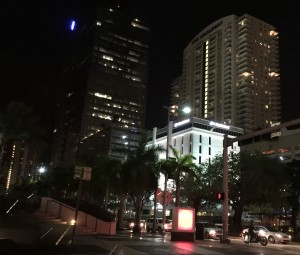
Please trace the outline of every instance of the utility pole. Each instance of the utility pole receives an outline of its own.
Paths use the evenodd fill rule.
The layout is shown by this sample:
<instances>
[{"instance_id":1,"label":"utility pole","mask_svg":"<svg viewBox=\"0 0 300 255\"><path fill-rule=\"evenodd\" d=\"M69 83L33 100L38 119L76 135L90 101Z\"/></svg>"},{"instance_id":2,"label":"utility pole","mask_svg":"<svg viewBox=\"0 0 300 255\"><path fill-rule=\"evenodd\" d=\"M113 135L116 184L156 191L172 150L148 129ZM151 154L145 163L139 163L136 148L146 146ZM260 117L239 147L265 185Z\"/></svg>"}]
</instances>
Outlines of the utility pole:
<instances>
[{"instance_id":1,"label":"utility pole","mask_svg":"<svg viewBox=\"0 0 300 255\"><path fill-rule=\"evenodd\" d=\"M71 245L74 245L74 241L75 237L77 222L79 206L80 199L81 197L83 180L88 181L90 181L91 177L91 173L92 169L90 167L86 167L76 166L75 165L74 178L79 180L77 196L76 202L76 206L74 220L73 230L72 232Z\"/></svg>"}]
</instances>

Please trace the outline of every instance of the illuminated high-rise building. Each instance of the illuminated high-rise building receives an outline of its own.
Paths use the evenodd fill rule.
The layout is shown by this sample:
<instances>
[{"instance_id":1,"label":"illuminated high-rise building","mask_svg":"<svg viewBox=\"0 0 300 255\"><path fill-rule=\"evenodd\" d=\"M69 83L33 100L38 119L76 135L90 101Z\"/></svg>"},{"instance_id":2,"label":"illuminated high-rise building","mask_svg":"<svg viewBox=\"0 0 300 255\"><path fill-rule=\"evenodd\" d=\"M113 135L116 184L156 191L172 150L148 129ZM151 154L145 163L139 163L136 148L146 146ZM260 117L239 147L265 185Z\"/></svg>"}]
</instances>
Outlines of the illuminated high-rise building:
<instances>
[{"instance_id":1,"label":"illuminated high-rise building","mask_svg":"<svg viewBox=\"0 0 300 255\"><path fill-rule=\"evenodd\" d=\"M174 83L171 98L176 99L177 105L176 109L182 108L183 105L189 105L193 110L193 116L243 128L246 134L256 130L267 128L281 120L281 103L279 57L279 37L275 27L263 21L246 14L242 16L231 15L218 20L208 26L193 38L184 50L183 57L182 75Z\"/></svg>"},{"instance_id":2,"label":"illuminated high-rise building","mask_svg":"<svg viewBox=\"0 0 300 255\"><path fill-rule=\"evenodd\" d=\"M149 30L147 26L134 17L127 17L117 10L105 8L98 6L94 17L84 24L76 28L76 24L72 23L72 30L73 36L70 45L69 53L66 59L63 78L63 86L68 88L64 94L64 98L58 106L57 117L53 143L52 163L63 162L68 165L73 164L78 150L87 151L94 145L99 147L101 143L103 152L111 157L119 158L123 156L118 151L125 146L129 147L135 144L145 127L148 75L148 44ZM98 148L98 154L102 150Z\"/></svg>"}]
</instances>

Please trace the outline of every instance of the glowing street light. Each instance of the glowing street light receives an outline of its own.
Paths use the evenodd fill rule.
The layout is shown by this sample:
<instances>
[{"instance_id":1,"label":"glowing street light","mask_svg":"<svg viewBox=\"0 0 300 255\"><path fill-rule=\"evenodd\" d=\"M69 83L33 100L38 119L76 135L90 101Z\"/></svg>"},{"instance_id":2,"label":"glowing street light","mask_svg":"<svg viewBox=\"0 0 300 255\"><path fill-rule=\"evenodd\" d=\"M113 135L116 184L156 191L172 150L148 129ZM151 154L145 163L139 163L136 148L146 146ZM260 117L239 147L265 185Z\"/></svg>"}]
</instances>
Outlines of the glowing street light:
<instances>
[{"instance_id":1,"label":"glowing street light","mask_svg":"<svg viewBox=\"0 0 300 255\"><path fill-rule=\"evenodd\" d=\"M38 170L39 174L42 174L46 172L46 168L42 166L42 168L41 166Z\"/></svg>"},{"instance_id":2,"label":"glowing street light","mask_svg":"<svg viewBox=\"0 0 300 255\"><path fill-rule=\"evenodd\" d=\"M181 110L186 114L189 114L190 113L192 109L190 107L186 106Z\"/></svg>"}]
</instances>

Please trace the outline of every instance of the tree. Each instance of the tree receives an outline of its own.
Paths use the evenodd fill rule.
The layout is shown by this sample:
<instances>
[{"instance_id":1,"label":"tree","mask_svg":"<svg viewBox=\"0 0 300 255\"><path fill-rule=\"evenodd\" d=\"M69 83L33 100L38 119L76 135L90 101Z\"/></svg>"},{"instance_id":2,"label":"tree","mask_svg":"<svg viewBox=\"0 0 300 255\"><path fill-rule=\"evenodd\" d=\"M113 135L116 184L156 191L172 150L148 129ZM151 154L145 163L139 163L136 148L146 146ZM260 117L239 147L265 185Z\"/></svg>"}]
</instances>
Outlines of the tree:
<instances>
[{"instance_id":1,"label":"tree","mask_svg":"<svg viewBox=\"0 0 300 255\"><path fill-rule=\"evenodd\" d=\"M217 198L216 194L222 191L223 179L223 171L222 173L223 165L223 155L218 155L212 158L210 162L206 161L201 164L194 169L194 175L187 175L183 176L182 181L182 189L183 197L187 197L188 203L195 208L195 212L199 210L201 206L207 208L216 208L216 205L220 202Z\"/></svg>"},{"instance_id":2,"label":"tree","mask_svg":"<svg viewBox=\"0 0 300 255\"><path fill-rule=\"evenodd\" d=\"M55 167L49 169L46 174L46 178L43 180L46 182L45 185L48 189L47 193L51 196L59 200L63 198L70 198L74 193L77 189L76 181L74 178L74 168L72 167L55 166Z\"/></svg>"},{"instance_id":3,"label":"tree","mask_svg":"<svg viewBox=\"0 0 300 255\"><path fill-rule=\"evenodd\" d=\"M234 224L239 230L241 226L241 216L245 205L254 205L259 206L268 204L276 207L282 204L283 197L281 192L286 182L286 177L283 165L277 158L270 158L264 155L259 152L251 154L247 152L241 152L237 154L232 152L229 156L228 169L228 200L229 204L233 209L235 213L234 216ZM223 159L221 156L217 156L215 160L209 165L211 176L215 176L215 179L211 179L211 189L220 191L222 178L223 166Z\"/></svg>"},{"instance_id":4,"label":"tree","mask_svg":"<svg viewBox=\"0 0 300 255\"><path fill-rule=\"evenodd\" d=\"M204 191L205 191L204 187L203 176L203 172L202 165L198 165L194 170L194 174L192 175L184 175L181 181L182 190L181 195L182 197L186 197L187 199L188 204L192 206L195 210L197 212L201 204L203 204L205 200L206 202ZM197 217L196 213L194 217Z\"/></svg>"},{"instance_id":5,"label":"tree","mask_svg":"<svg viewBox=\"0 0 300 255\"><path fill-rule=\"evenodd\" d=\"M121 161L114 159L110 158L106 155L102 155L96 158L96 162L92 166L92 176L89 185L89 196L94 200L95 200L102 205L104 209L107 209L109 198L110 190L114 191L119 188L118 177L120 173L121 165Z\"/></svg>"},{"instance_id":6,"label":"tree","mask_svg":"<svg viewBox=\"0 0 300 255\"><path fill-rule=\"evenodd\" d=\"M252 205L261 206L270 205L270 207L277 208L282 206L284 198L282 195L282 190L286 182L286 173L284 170L284 164L277 158L271 158L259 152L257 152L252 154L245 152L239 154L239 157L235 158L235 161L231 160L231 173L229 173L229 177L230 181L229 186L229 192L231 199L231 204L235 211L235 221L239 227L240 226L241 214L245 205ZM234 169L241 171L235 173Z\"/></svg>"},{"instance_id":7,"label":"tree","mask_svg":"<svg viewBox=\"0 0 300 255\"><path fill-rule=\"evenodd\" d=\"M127 151L127 158L125 162L121 171L121 176L122 186L127 193L132 196L135 204L135 209L136 213L135 218L135 225L133 231L137 233L141 232L140 225L140 221L143 203L142 202L143 198L148 197L152 194L148 191L153 191L156 189L158 180L157 175L155 171L156 167L156 163L158 160L158 153L165 150L160 146L153 146L147 147L147 136L143 135L139 141L137 147L133 150Z\"/></svg>"},{"instance_id":8,"label":"tree","mask_svg":"<svg viewBox=\"0 0 300 255\"><path fill-rule=\"evenodd\" d=\"M175 158L175 160L171 160L165 165L169 165L167 169L172 169L172 173L171 174L173 177L175 181L176 187L175 193L176 195L175 206L178 207L180 206L180 199L181 179L183 174L195 175L195 169L197 169L197 165L192 161L196 158L195 157L189 154L185 155L180 155L179 153L174 147L170 146L171 149Z\"/></svg>"},{"instance_id":9,"label":"tree","mask_svg":"<svg viewBox=\"0 0 300 255\"><path fill-rule=\"evenodd\" d=\"M288 186L287 184L288 201L289 205L292 211L291 225L292 225L294 231L294 235L298 233L297 221L297 217L300 211L300 206L299 202L300 194L300 162L296 160L294 160L291 162L286 164L286 166L288 174Z\"/></svg>"}]
</instances>

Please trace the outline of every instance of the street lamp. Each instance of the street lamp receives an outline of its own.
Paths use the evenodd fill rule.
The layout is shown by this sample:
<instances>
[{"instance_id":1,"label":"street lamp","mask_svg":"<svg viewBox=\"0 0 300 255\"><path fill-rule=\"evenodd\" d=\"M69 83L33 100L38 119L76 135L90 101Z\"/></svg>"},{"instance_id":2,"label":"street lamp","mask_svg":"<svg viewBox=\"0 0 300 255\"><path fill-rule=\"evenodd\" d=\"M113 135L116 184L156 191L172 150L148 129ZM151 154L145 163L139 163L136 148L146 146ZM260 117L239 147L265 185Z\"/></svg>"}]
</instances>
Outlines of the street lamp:
<instances>
[{"instance_id":1,"label":"street lamp","mask_svg":"<svg viewBox=\"0 0 300 255\"><path fill-rule=\"evenodd\" d=\"M186 106L181 110L186 114L187 114L191 112L191 108L187 106Z\"/></svg>"},{"instance_id":2,"label":"street lamp","mask_svg":"<svg viewBox=\"0 0 300 255\"><path fill-rule=\"evenodd\" d=\"M166 151L166 160L170 159L169 158L169 151L170 143L172 135L173 129L173 121L170 121L170 116L171 110L174 108L171 106L163 106L168 112L167 132ZM163 219L162 223L163 227L163 231L162 234L164 235L165 233L165 231L164 227L166 222L166 204L167 188L168 174L166 171L165 174L164 190L163 199ZM182 111L186 114L187 114L191 112L191 108L187 106L182 109Z\"/></svg>"},{"instance_id":3,"label":"street lamp","mask_svg":"<svg viewBox=\"0 0 300 255\"><path fill-rule=\"evenodd\" d=\"M45 173L46 169L45 167L41 166L38 170L39 174L41 174Z\"/></svg>"},{"instance_id":4,"label":"street lamp","mask_svg":"<svg viewBox=\"0 0 300 255\"><path fill-rule=\"evenodd\" d=\"M34 173L36 174L32 177L37 179L39 180L41 179L44 174L45 176L45 174L47 170L45 166L41 166L36 170L38 171Z\"/></svg>"},{"instance_id":5,"label":"street lamp","mask_svg":"<svg viewBox=\"0 0 300 255\"><path fill-rule=\"evenodd\" d=\"M169 153L170 139L171 141L170 137L172 133L172 124L170 120L170 112L172 108L173 107L163 106L168 112L167 132L166 151L166 160L170 159L169 158ZM166 234L165 233L165 229L164 228L166 220L166 194L167 188L168 174L166 170L165 175L164 187L163 202L163 212L162 229L163 227L162 235Z\"/></svg>"},{"instance_id":6,"label":"street lamp","mask_svg":"<svg viewBox=\"0 0 300 255\"><path fill-rule=\"evenodd\" d=\"M169 150L170 142L172 134L173 128L173 120L171 123L170 118L170 114L173 108L172 106L163 106L164 108L168 110L168 115L167 133L167 138L166 155L166 159L169 159ZM185 106L182 110L185 114L189 114L191 112L191 108L187 106Z\"/></svg>"}]
</instances>

